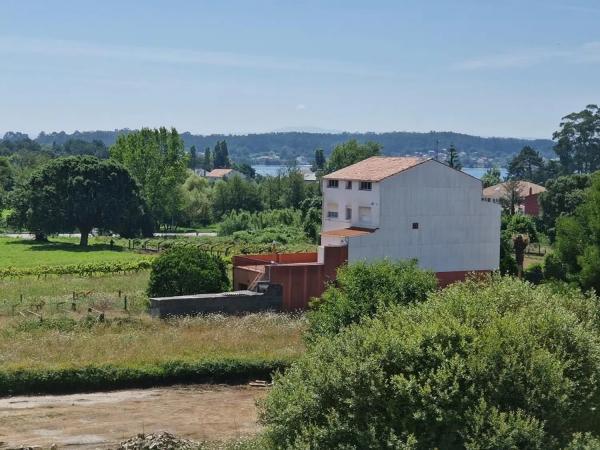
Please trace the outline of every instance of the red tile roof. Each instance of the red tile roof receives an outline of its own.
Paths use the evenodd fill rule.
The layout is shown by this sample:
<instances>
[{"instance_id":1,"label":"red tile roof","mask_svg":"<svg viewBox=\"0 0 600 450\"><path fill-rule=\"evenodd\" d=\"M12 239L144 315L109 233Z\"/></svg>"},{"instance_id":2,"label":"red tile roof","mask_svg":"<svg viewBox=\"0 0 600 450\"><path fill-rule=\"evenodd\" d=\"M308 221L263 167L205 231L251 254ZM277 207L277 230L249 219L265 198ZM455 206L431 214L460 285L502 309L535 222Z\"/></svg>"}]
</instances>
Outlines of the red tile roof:
<instances>
[{"instance_id":1,"label":"red tile roof","mask_svg":"<svg viewBox=\"0 0 600 450\"><path fill-rule=\"evenodd\" d=\"M376 230L374 229L365 228L357 227L350 227L348 228L338 229L321 232L321 236L347 237L351 237L364 235L372 233Z\"/></svg>"},{"instance_id":2,"label":"red tile roof","mask_svg":"<svg viewBox=\"0 0 600 450\"><path fill-rule=\"evenodd\" d=\"M353 180L377 182L415 166L427 160L427 159L416 157L392 157L374 156L329 174L323 177L325 179L330 179Z\"/></svg>"},{"instance_id":3,"label":"red tile roof","mask_svg":"<svg viewBox=\"0 0 600 450\"><path fill-rule=\"evenodd\" d=\"M535 195L546 191L545 187L526 181L519 181L519 193L521 197L526 197L530 195ZM505 197L508 194L506 188L506 183L501 183L484 189L483 192L484 197L497 198Z\"/></svg>"},{"instance_id":4,"label":"red tile roof","mask_svg":"<svg viewBox=\"0 0 600 450\"><path fill-rule=\"evenodd\" d=\"M214 169L208 173L207 172L206 177L217 178L221 178L231 173L233 169L229 168L226 168L222 169Z\"/></svg>"}]
</instances>

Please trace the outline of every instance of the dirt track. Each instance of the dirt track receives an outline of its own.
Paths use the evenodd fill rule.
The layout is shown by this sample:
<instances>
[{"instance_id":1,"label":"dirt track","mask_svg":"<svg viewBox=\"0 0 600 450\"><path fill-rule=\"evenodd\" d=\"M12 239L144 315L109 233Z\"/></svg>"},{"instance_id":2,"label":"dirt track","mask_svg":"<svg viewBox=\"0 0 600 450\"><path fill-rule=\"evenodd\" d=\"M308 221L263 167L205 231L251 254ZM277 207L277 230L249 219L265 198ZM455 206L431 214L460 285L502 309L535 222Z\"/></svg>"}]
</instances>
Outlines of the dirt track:
<instances>
[{"instance_id":1,"label":"dirt track","mask_svg":"<svg viewBox=\"0 0 600 450\"><path fill-rule=\"evenodd\" d=\"M23 445L49 447L54 443L59 448L96 449L112 448L122 440L140 433L166 431L194 440L224 440L257 432L255 400L264 396L266 392L259 388L199 385L197 386L173 387L58 396L16 397L0 399L0 448L13 447Z\"/></svg>"}]
</instances>

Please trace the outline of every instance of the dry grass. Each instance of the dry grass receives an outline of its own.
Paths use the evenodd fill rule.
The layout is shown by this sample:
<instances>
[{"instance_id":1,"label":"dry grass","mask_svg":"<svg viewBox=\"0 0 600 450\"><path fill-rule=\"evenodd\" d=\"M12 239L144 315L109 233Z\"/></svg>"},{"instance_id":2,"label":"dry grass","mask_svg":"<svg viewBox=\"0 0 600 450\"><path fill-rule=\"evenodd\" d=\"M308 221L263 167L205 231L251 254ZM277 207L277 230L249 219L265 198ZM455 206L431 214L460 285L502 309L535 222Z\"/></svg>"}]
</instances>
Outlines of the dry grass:
<instances>
[{"instance_id":1,"label":"dry grass","mask_svg":"<svg viewBox=\"0 0 600 450\"><path fill-rule=\"evenodd\" d=\"M148 283L149 271L124 274L112 274L89 277L73 276L50 276L38 278L32 276L15 279L0 279L0 316L31 310L42 313L43 315L54 314L64 308L70 308L74 292L79 311L86 311L89 306L97 309L121 311L124 305L124 296L128 296L128 307L131 312L138 313L145 311L147 303L147 298L145 291ZM37 311L40 304L41 310Z\"/></svg>"},{"instance_id":2,"label":"dry grass","mask_svg":"<svg viewBox=\"0 0 600 450\"><path fill-rule=\"evenodd\" d=\"M9 371L17 370L54 369L109 365L132 367L155 364L175 360L191 362L216 358L263 359L283 359L294 358L303 352L302 333L305 327L304 318L265 313L238 317L213 316L174 319L165 321L142 316L125 320L110 320L104 323L81 321L76 322L57 317L40 322L32 319L16 318L5 318L0 321L0 367Z\"/></svg>"}]
</instances>

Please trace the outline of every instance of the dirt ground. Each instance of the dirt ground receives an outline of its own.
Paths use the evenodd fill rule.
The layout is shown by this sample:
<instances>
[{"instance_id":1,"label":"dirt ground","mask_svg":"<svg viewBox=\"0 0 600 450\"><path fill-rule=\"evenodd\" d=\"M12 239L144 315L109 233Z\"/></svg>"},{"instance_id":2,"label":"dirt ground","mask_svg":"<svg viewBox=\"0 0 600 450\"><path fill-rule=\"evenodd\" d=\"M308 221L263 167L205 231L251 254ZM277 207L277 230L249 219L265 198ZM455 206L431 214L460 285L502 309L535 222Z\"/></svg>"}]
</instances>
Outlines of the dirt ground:
<instances>
[{"instance_id":1,"label":"dirt ground","mask_svg":"<svg viewBox=\"0 0 600 450\"><path fill-rule=\"evenodd\" d=\"M57 448L82 449L100 449L113 448L121 441L137 434L165 431L193 440L224 440L253 434L258 431L255 401L266 394L265 389L242 386L196 385L87 394L0 398L0 448L8 448L25 445L48 448L55 443Z\"/></svg>"}]
</instances>

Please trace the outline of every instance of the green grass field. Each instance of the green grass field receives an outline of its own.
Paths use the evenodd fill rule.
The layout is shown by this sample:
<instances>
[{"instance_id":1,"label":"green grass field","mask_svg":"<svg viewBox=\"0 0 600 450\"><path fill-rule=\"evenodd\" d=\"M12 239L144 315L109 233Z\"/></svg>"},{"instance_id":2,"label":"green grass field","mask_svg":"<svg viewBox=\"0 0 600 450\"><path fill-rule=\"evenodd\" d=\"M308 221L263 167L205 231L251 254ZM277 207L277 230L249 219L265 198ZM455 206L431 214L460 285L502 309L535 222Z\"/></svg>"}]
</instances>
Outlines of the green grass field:
<instances>
[{"instance_id":1,"label":"green grass field","mask_svg":"<svg viewBox=\"0 0 600 450\"><path fill-rule=\"evenodd\" d=\"M133 261L143 258L140 254L129 251L124 247L117 244L112 248L105 238L90 238L90 246L86 249L79 247L77 239L69 238L60 238L52 239L48 242L38 242L31 240L4 238L0 238L0 267L28 267L46 265L61 265L119 261Z\"/></svg>"},{"instance_id":2,"label":"green grass field","mask_svg":"<svg viewBox=\"0 0 600 450\"><path fill-rule=\"evenodd\" d=\"M272 372L286 366L304 351L302 336L306 324L303 317L267 313L240 317L212 316L163 320L151 318L147 313L148 300L146 293L149 270L86 275L11 276L0 279L0 396L19 393L84 391L123 387L138 387L159 384L217 380L222 381L241 381L249 377L266 378ZM83 264L135 260L148 256L126 249L127 241L114 239L118 245L111 249L106 238L92 239L88 249L79 248L75 239L53 239L48 243L14 239L0 238L0 267L23 268L41 266ZM194 239L193 242L214 242Z\"/></svg>"}]
</instances>

